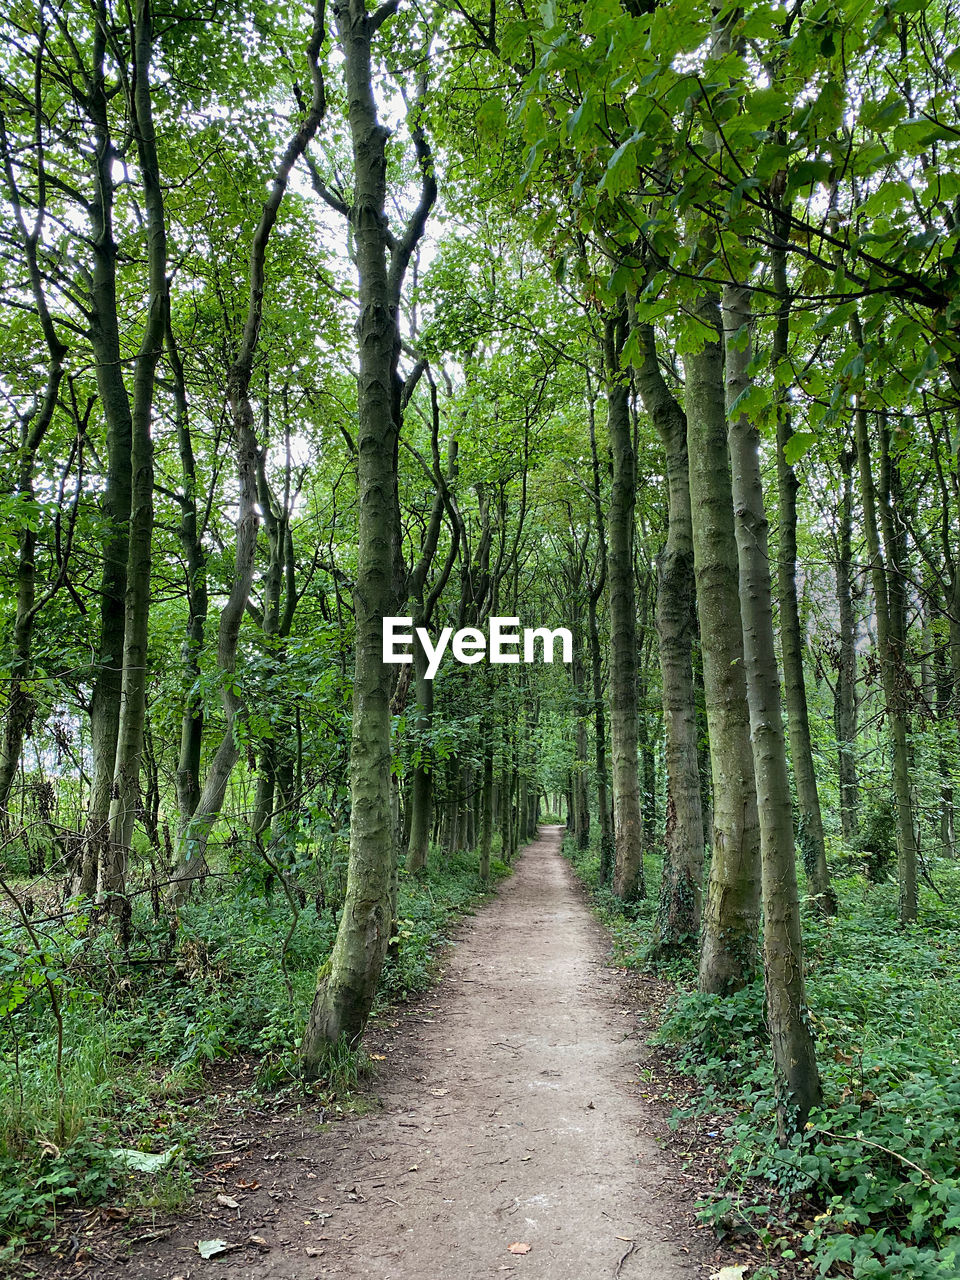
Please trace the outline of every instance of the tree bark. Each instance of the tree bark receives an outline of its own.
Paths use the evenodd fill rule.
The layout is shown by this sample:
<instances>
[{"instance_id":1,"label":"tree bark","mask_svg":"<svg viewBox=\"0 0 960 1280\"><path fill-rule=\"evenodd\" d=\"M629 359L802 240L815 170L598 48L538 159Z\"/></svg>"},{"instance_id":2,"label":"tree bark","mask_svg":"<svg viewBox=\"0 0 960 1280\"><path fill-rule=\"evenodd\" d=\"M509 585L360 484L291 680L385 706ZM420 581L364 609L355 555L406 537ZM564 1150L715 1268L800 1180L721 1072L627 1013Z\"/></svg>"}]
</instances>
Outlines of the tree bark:
<instances>
[{"instance_id":1,"label":"tree bark","mask_svg":"<svg viewBox=\"0 0 960 1280\"><path fill-rule=\"evenodd\" d=\"M708 336L702 350L686 357L686 413L697 608L701 641L705 704L709 735L714 813L711 866L704 915L699 974L700 990L718 993L735 990L749 982L757 968L760 874L758 813L745 678L736 542L726 427L721 320L717 297L703 298L695 311Z\"/></svg>"},{"instance_id":2,"label":"tree bark","mask_svg":"<svg viewBox=\"0 0 960 1280\"><path fill-rule=\"evenodd\" d=\"M100 869L98 891L111 913L121 910L126 888L126 870L140 798L140 769L145 723L154 510L153 497L154 481L151 425L157 367L163 347L168 306L167 262L165 213L154 129L150 75L153 35L151 0L138 0L134 26L134 71L130 107L136 141L145 205L149 283L147 315L135 368L131 422L131 505L126 582L121 700L110 812L110 836Z\"/></svg>"},{"instance_id":3,"label":"tree bark","mask_svg":"<svg viewBox=\"0 0 960 1280\"><path fill-rule=\"evenodd\" d=\"M179 748L175 781L180 835L195 811L201 795L200 775L204 722L203 702L197 690L209 604L205 553L201 537L198 500L198 482L190 424L185 373L172 327L168 298L167 316L165 326L167 359L172 372L177 440L183 480L183 491L180 497L181 516L178 533L186 564L188 617L181 649L181 660L183 671L183 697Z\"/></svg>"},{"instance_id":4,"label":"tree bark","mask_svg":"<svg viewBox=\"0 0 960 1280\"><path fill-rule=\"evenodd\" d=\"M695 626L694 554L685 415L660 373L652 326L642 326L639 335L641 355L636 374L641 399L663 443L668 489L668 523L666 544L657 561L656 623L658 632L664 721L667 798L664 860L653 953L660 956L691 952L698 945L701 924L704 842L692 649Z\"/></svg>"},{"instance_id":5,"label":"tree bark","mask_svg":"<svg viewBox=\"0 0 960 1280\"><path fill-rule=\"evenodd\" d=\"M612 891L625 902L644 897L643 837L638 766L638 732L636 606L633 555L636 491L636 463L629 407L630 389L626 371L621 367L620 356L626 336L626 312L607 318L605 329L605 364L607 384L607 425L612 466L612 485L608 521L607 585L610 614L611 679L610 688L615 859Z\"/></svg>"},{"instance_id":6,"label":"tree bark","mask_svg":"<svg viewBox=\"0 0 960 1280\"><path fill-rule=\"evenodd\" d=\"M856 848L859 840L859 787L856 755L857 727L856 683L857 679L856 635L856 618L851 587L853 504L852 470L855 458L853 451L845 450L841 457L842 490L839 514L838 551L835 571L838 605L839 633L839 655L835 702L835 729L837 741L841 826L844 843L850 849Z\"/></svg>"},{"instance_id":7,"label":"tree bark","mask_svg":"<svg viewBox=\"0 0 960 1280\"><path fill-rule=\"evenodd\" d=\"M483 761L482 811L479 863L479 872L481 883L485 886L489 885L493 826L494 752L492 720L486 726Z\"/></svg>"},{"instance_id":8,"label":"tree bark","mask_svg":"<svg viewBox=\"0 0 960 1280\"><path fill-rule=\"evenodd\" d=\"M0 148L9 201L23 243L34 306L48 352L46 384L33 406L20 418L20 449L17 492L28 513L35 503L34 479L38 454L55 413L68 349L59 336L48 307L37 252L44 221L44 208L38 210L32 229L26 224L5 128L0 116ZM3 740L0 749L0 818L5 828L11 791L19 767L24 738L31 723L36 705L30 683L35 622L43 602L36 599L36 533L28 516L18 536L16 607L13 627L11 668Z\"/></svg>"},{"instance_id":9,"label":"tree bark","mask_svg":"<svg viewBox=\"0 0 960 1280\"><path fill-rule=\"evenodd\" d=\"M858 401L854 414L855 435L861 486L865 537L875 601L879 658L893 758L892 768L897 820L898 863L900 875L899 919L903 924L917 919L916 853L906 725L901 684L903 647L902 616L902 584L899 564L886 566L881 548L878 515L878 496L874 481L866 410ZM889 498L889 487L885 485L881 500L886 505ZM854 336L860 341L859 323L854 323ZM886 425L881 423L881 435L885 435ZM893 549L894 540L891 536L889 549Z\"/></svg>"},{"instance_id":10,"label":"tree bark","mask_svg":"<svg viewBox=\"0 0 960 1280\"><path fill-rule=\"evenodd\" d=\"M334 11L344 65L354 169L354 203L350 216L355 241L359 294L358 445L359 544L355 596L355 648L354 705L350 771L352 808L346 898L332 954L320 974L303 1041L304 1070L309 1078L320 1073L326 1049L342 1040L356 1044L366 1025L390 936L391 883L397 854L391 799L391 677L382 657L382 621L394 613L399 594L400 535L397 458L401 423L400 336L398 317L403 276L437 194L431 158L418 122L413 130L422 179L420 204L398 243L390 236L386 214L386 129L379 121L373 87L371 45L378 21L361 0L336 0Z\"/></svg>"},{"instance_id":11,"label":"tree bark","mask_svg":"<svg viewBox=\"0 0 960 1280\"><path fill-rule=\"evenodd\" d=\"M767 521L764 508L758 429L735 405L749 385L751 305L749 288L729 285L725 288L723 309L730 455L743 629L744 660L760 824L763 915L763 951L767 1017L776 1074L778 1123L782 1142L803 1130L811 1109L821 1101L821 1089L804 986L803 959L791 794L784 735L774 632Z\"/></svg>"},{"instance_id":12,"label":"tree bark","mask_svg":"<svg viewBox=\"0 0 960 1280\"><path fill-rule=\"evenodd\" d=\"M785 453L793 431L784 388L777 392L777 477L780 525L778 553L778 579L781 647L790 748L799 810L798 840L812 897L822 915L835 915L837 904L827 864L822 818L811 739L803 660L803 641L796 584L798 479ZM772 254L773 285L779 302L773 348L774 368L788 359L790 301L787 282L786 237L789 233L789 209L774 214L776 241Z\"/></svg>"},{"instance_id":13,"label":"tree bark","mask_svg":"<svg viewBox=\"0 0 960 1280\"><path fill-rule=\"evenodd\" d=\"M917 854L912 795L910 785L911 768L909 738L908 679L906 664L906 613L904 533L899 513L902 497L899 464L891 453L889 429L886 413L881 411L878 421L880 444L880 481L877 506L886 567L887 595L887 645L890 681L896 714L892 727L894 742L894 783L897 796L898 838L899 920L903 923L915 921L918 915Z\"/></svg>"},{"instance_id":14,"label":"tree bark","mask_svg":"<svg viewBox=\"0 0 960 1280\"><path fill-rule=\"evenodd\" d=\"M93 191L89 209L93 263L90 285L90 337L99 394L107 433L107 469L101 503L106 529L103 539L99 639L90 709L92 779L87 818L80 892L86 897L94 896L101 862L108 845L111 794L113 786L120 715L132 478L132 410L123 377L118 318L116 271L117 247L113 238L114 164L117 158L109 128L105 73L105 43L110 25L104 0L97 1L88 109L94 130Z\"/></svg>"},{"instance_id":15,"label":"tree bark","mask_svg":"<svg viewBox=\"0 0 960 1280\"><path fill-rule=\"evenodd\" d=\"M606 583L608 552L601 494L601 479L595 427L595 401L592 385L588 384L588 418L593 480L593 501L598 547L599 570L595 582L589 583L588 606L588 627L592 680L598 811L600 826L600 863L599 872L601 885L608 884L612 875L615 845L609 783L603 665L597 611Z\"/></svg>"}]
</instances>

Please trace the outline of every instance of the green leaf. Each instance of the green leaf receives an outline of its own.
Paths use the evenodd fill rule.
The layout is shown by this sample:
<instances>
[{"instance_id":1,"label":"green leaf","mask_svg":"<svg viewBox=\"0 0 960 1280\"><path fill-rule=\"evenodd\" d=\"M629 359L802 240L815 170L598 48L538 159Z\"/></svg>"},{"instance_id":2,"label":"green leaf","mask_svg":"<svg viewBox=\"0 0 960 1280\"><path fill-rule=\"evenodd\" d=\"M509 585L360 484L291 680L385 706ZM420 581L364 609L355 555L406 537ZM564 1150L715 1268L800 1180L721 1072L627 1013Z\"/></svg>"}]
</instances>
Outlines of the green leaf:
<instances>
[{"instance_id":1,"label":"green leaf","mask_svg":"<svg viewBox=\"0 0 960 1280\"><path fill-rule=\"evenodd\" d=\"M784 459L789 465L793 466L812 448L816 441L816 436L811 432L800 431L793 434L784 446Z\"/></svg>"}]
</instances>

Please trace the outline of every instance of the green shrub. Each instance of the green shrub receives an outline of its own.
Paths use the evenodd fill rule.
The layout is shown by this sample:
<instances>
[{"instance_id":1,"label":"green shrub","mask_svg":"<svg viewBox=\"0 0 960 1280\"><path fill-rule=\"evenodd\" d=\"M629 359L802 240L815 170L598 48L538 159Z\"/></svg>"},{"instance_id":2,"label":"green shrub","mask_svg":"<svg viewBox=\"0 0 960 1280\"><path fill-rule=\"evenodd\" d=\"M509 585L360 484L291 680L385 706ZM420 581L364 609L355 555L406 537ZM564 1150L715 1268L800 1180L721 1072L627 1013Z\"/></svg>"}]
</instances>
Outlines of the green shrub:
<instances>
[{"instance_id":1,"label":"green shrub","mask_svg":"<svg viewBox=\"0 0 960 1280\"><path fill-rule=\"evenodd\" d=\"M43 926L40 951L22 928L7 920L0 933L0 1241L19 1242L50 1231L63 1204L96 1201L130 1179L109 1154L111 1147L166 1150L175 1145L188 1156L202 1140L204 1109L177 1109L175 1099L188 1085L202 1089L202 1068L218 1060L243 1056L255 1060L260 1089L293 1084L299 1076L299 1047L319 968L328 956L336 934L336 913L310 902L300 910L292 933L291 907L281 892L268 893L255 876L239 875L225 892L195 898L180 910L176 934L141 901L133 917L129 952L120 947L110 930L87 933L85 920ZM434 849L425 872L413 877L401 872L398 927L383 971L378 1003L402 999L429 986L438 952L453 923L482 896L475 853L445 857ZM356 1087L363 1056L346 1052L332 1057L326 1086L343 1095ZM60 1055L47 978L53 985L63 1020L63 1047ZM166 1172L172 1197L183 1193L186 1176L182 1163ZM509 870L494 857L490 877L496 882Z\"/></svg>"},{"instance_id":2,"label":"green shrub","mask_svg":"<svg viewBox=\"0 0 960 1280\"><path fill-rule=\"evenodd\" d=\"M860 874L837 880L840 914L830 921L809 912L804 918L807 985L824 1091L824 1105L813 1113L806 1132L783 1149L776 1138L774 1079L764 1018L762 980L726 998L696 993L691 961L671 971L682 983L664 1015L656 1038L680 1069L696 1081L696 1103L674 1115L675 1124L693 1115L725 1114L726 1171L715 1194L701 1205L701 1217L727 1232L739 1227L791 1256L790 1236L775 1229L786 1219L818 1275L848 1275L860 1280L955 1280L960 1273L960 1170L956 1142L960 1118L960 866L939 863L936 875L942 898L924 886L920 925L903 928L897 924L896 884L873 884ZM596 887L599 863L595 848L584 854L566 849L604 919L612 926L619 962L645 965L651 912L645 903L626 914L608 891Z\"/></svg>"}]
</instances>

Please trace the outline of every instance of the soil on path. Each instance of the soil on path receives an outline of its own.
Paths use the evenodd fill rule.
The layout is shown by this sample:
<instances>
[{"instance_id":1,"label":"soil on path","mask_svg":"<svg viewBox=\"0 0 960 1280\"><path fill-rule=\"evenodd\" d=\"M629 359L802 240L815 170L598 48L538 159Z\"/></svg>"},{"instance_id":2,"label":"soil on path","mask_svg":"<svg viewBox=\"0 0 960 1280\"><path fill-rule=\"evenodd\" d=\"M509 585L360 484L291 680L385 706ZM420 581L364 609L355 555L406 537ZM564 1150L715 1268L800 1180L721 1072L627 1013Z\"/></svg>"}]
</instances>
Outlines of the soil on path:
<instances>
[{"instance_id":1,"label":"soil on path","mask_svg":"<svg viewBox=\"0 0 960 1280\"><path fill-rule=\"evenodd\" d=\"M375 1088L383 1107L316 1133L316 1124L267 1136L233 1165L165 1239L141 1245L127 1263L93 1265L97 1276L122 1275L139 1280L317 1280L330 1276L370 1280L470 1280L501 1275L536 1280L688 1280L705 1276L697 1241L687 1227L689 1208L674 1192L676 1173L651 1136L653 1121L637 1095L637 1063L643 1052L623 1014L616 976L605 965L606 936L592 918L560 852L561 828L544 827L497 898L459 933L442 984L407 1022ZM205 1262L197 1255L196 1240L217 1236L244 1247ZM216 1203L217 1191L240 1202L236 1211Z\"/></svg>"}]
</instances>

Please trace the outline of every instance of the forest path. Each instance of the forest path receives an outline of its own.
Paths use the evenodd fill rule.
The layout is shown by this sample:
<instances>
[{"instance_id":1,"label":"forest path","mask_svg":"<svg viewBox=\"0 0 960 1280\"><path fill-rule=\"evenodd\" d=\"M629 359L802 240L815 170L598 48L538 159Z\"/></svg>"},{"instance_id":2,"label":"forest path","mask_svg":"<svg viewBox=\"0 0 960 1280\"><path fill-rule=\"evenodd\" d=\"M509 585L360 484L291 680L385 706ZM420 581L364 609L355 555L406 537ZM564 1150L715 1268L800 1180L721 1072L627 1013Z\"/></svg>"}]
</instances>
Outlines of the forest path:
<instances>
[{"instance_id":1,"label":"forest path","mask_svg":"<svg viewBox=\"0 0 960 1280\"><path fill-rule=\"evenodd\" d=\"M293 1134L271 1133L200 1200L208 1221L181 1222L174 1234L136 1254L121 1270L126 1277L293 1280L345 1277L367 1280L474 1280L486 1276L521 1276L528 1280L684 1280L705 1275L685 1230L669 1238L690 1212L670 1190L671 1171L652 1138L636 1086L638 1045L614 974L603 963L607 939L591 915L560 852L562 829L544 827L496 898L459 932L441 986L416 1007L388 1048L383 1076L375 1086L383 1107L318 1133L306 1122ZM242 1245L253 1234L263 1241L205 1262L196 1253L196 1239L217 1236ZM217 1207L216 1190L243 1200L238 1212ZM237 1181L256 1179L258 1191L236 1191ZM509 1251L517 1242L531 1247L521 1255Z\"/></svg>"}]
</instances>

